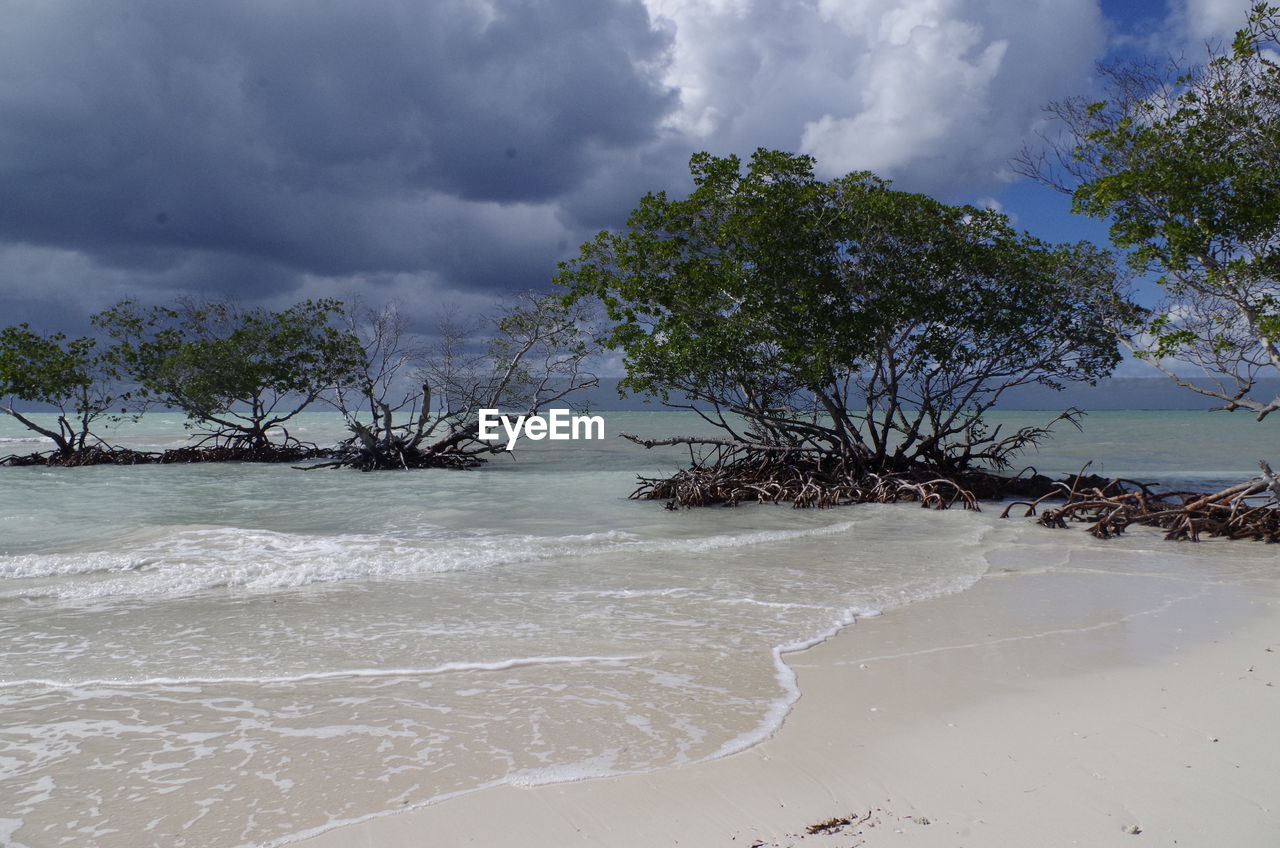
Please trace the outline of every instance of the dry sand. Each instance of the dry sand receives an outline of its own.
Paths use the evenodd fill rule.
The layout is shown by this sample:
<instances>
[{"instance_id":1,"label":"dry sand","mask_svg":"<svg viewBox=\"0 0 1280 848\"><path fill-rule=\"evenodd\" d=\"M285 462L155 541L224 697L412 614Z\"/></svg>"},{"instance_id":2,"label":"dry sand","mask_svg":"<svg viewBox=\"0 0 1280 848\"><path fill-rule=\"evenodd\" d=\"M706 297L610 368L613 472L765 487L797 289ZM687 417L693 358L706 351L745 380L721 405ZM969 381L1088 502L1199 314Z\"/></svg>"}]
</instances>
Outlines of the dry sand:
<instances>
[{"instance_id":1,"label":"dry sand","mask_svg":"<svg viewBox=\"0 0 1280 848\"><path fill-rule=\"evenodd\" d=\"M499 787L335 830L301 843L308 848L432 846L646 846L848 848L852 846L1233 846L1280 846L1280 550L1274 574L1177 576L1117 573L1078 562L1062 572L994 574L966 592L915 604L859 623L814 649L789 656L803 695L775 737L752 749L721 760L659 772L529 788Z\"/></svg>"}]
</instances>

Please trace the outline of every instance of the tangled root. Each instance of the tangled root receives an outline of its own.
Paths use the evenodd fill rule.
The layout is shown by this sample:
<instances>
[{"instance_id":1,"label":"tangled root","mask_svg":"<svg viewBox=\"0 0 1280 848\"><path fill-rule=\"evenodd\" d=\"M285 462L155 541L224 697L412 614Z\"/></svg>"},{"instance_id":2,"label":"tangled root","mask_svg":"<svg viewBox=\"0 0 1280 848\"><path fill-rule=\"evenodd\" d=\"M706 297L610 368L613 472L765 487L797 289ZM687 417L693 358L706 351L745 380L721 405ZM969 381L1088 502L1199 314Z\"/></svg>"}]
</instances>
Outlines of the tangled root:
<instances>
[{"instance_id":1,"label":"tangled root","mask_svg":"<svg viewBox=\"0 0 1280 848\"><path fill-rule=\"evenodd\" d=\"M54 452L46 453L36 453L20 456L14 455L0 458L0 465L15 466L78 467L97 465L130 465L150 463L156 461L156 454L136 451L125 448L95 445L67 453Z\"/></svg>"},{"instance_id":2,"label":"tangled root","mask_svg":"<svg viewBox=\"0 0 1280 848\"><path fill-rule=\"evenodd\" d=\"M290 463L325 455L326 454L315 447L298 444L282 445L274 445L252 447L228 445L214 446L189 446L168 450L159 455L154 461L164 464L223 462Z\"/></svg>"},{"instance_id":3,"label":"tangled root","mask_svg":"<svg viewBox=\"0 0 1280 848\"><path fill-rule=\"evenodd\" d=\"M1119 536L1132 524L1166 529L1165 539L1199 541L1201 536L1259 540L1271 543L1280 542L1280 510L1265 478L1258 478L1210 494L1188 491L1154 492L1150 485L1124 480L1115 480L1102 487L1058 484L1059 492L1046 494L1034 501L1016 501L1005 507L1004 518L1017 506L1026 506L1025 516L1034 516L1045 501L1055 497L1066 499L1063 505L1044 509L1037 521L1045 527L1065 528L1071 523L1085 523L1090 534L1102 539Z\"/></svg>"},{"instance_id":4,"label":"tangled root","mask_svg":"<svg viewBox=\"0 0 1280 848\"><path fill-rule=\"evenodd\" d=\"M277 463L296 462L327 455L327 451L303 444L252 447L222 446L188 446L169 450L159 453L138 451L126 448L96 445L68 453L52 452L0 458L0 465L17 466L77 467L97 465L173 464L221 462L236 461L240 462Z\"/></svg>"},{"instance_id":5,"label":"tangled root","mask_svg":"<svg viewBox=\"0 0 1280 848\"><path fill-rule=\"evenodd\" d=\"M945 509L958 503L965 509L979 510L978 501L974 493L954 480L926 471L872 473L839 458L825 457L800 457L753 451L740 451L707 464L699 463L668 478L640 478L640 486L629 496L634 499L668 500L667 509L720 504L731 507L743 502L774 503L791 502L795 508L819 508L858 503L918 502L925 507Z\"/></svg>"}]
</instances>

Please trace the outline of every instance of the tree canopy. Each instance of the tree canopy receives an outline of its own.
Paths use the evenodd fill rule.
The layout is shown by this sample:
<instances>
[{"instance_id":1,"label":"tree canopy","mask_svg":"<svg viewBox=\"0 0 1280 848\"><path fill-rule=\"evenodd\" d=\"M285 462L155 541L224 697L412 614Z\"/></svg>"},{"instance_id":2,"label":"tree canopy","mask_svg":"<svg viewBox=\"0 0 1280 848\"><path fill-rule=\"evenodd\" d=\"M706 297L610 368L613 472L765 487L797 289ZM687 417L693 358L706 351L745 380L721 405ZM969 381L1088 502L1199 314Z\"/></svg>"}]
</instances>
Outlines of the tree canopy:
<instances>
[{"instance_id":1,"label":"tree canopy","mask_svg":"<svg viewBox=\"0 0 1280 848\"><path fill-rule=\"evenodd\" d=\"M89 447L92 423L122 400L126 394L106 374L94 339L86 337L70 340L62 333L40 335L25 323L0 329L0 397L9 400L0 410L13 417L29 429L53 440L60 455L70 455ZM43 426L15 409L15 400L52 405L58 410L57 430Z\"/></svg>"},{"instance_id":2,"label":"tree canopy","mask_svg":"<svg viewBox=\"0 0 1280 848\"><path fill-rule=\"evenodd\" d=\"M364 351L356 337L333 324L344 306L335 300L305 301L278 312L241 308L229 302L185 303L178 307L158 306L143 308L127 300L99 314L92 320L115 341L108 355L118 374L137 383L140 398L183 410L195 425L206 429L211 438L227 446L253 451L271 448L272 433L334 387L355 381L364 364Z\"/></svg>"},{"instance_id":3,"label":"tree canopy","mask_svg":"<svg viewBox=\"0 0 1280 848\"><path fill-rule=\"evenodd\" d=\"M1185 387L1225 402L1225 409L1249 408L1261 418L1280 407L1280 397L1267 398L1256 391L1259 378L1280 370L1280 122L1280 68L1275 59L1280 40L1276 7L1258 3L1227 51L1211 49L1204 65L1188 67L1180 62L1132 62L1105 67L1105 99L1073 98L1047 106L1064 135L1050 142L1048 152L1023 152L1017 169L1071 195L1076 212L1110 221L1110 236L1137 269L1156 274L1166 296L1141 333L1129 337L1132 349ZM1192 382L1193 373L1210 379Z\"/></svg>"},{"instance_id":4,"label":"tree canopy","mask_svg":"<svg viewBox=\"0 0 1280 848\"><path fill-rule=\"evenodd\" d=\"M406 320L394 305L373 308L330 300L304 301L277 312L220 301L145 306L126 300L90 318L110 344L88 337L69 340L61 333L42 336L24 324L0 330L0 401L0 411L57 443L58 455L0 456L0 464L81 464L239 460L292 461L322 456L336 460L313 467L346 466L363 470L436 467L473 467L506 445L482 438L476 422L482 409L503 410L517 416L532 416L598 381L584 366L595 347L589 309L556 296L528 293L514 296L494 315L462 324L443 315L433 344L408 332ZM112 447L97 439L89 451L90 423L112 408L139 413L158 406L182 410L200 441L159 454ZM335 447L303 444L288 434L287 422L320 400L341 413L351 437ZM14 407L14 401L54 405L61 413L52 429Z\"/></svg>"},{"instance_id":5,"label":"tree canopy","mask_svg":"<svg viewBox=\"0 0 1280 848\"><path fill-rule=\"evenodd\" d=\"M800 448L853 458L867 467L904 467L919 463L952 470L980 461L996 465L1043 431L1006 434L985 427L982 416L1008 388L1033 382L1057 387L1066 381L1092 381L1108 373L1120 358L1112 322L1132 320L1133 307L1119 295L1110 256L1088 245L1050 245L1014 231L1002 214L895 190L869 172L826 181L816 178L810 157L760 149L746 166L734 156L694 155L690 164L695 190L685 199L650 193L641 200L622 232L602 232L561 268L557 279L574 299L599 300L613 323L605 344L623 353L627 370L624 388L693 408L739 443Z\"/></svg>"}]
</instances>

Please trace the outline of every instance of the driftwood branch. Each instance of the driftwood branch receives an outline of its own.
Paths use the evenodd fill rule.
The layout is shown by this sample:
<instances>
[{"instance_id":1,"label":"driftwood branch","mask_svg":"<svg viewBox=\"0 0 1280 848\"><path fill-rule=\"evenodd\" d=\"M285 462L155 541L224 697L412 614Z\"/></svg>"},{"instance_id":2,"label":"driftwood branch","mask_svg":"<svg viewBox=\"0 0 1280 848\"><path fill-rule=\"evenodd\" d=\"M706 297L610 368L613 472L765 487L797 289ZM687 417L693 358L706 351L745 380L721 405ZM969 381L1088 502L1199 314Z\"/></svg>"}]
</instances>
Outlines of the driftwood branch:
<instances>
[{"instance_id":1,"label":"driftwood branch","mask_svg":"<svg viewBox=\"0 0 1280 848\"><path fill-rule=\"evenodd\" d=\"M1258 462L1262 472L1262 478L1266 486L1272 493L1274 498L1280 502L1280 478L1275 475L1267 461L1261 460Z\"/></svg>"}]
</instances>

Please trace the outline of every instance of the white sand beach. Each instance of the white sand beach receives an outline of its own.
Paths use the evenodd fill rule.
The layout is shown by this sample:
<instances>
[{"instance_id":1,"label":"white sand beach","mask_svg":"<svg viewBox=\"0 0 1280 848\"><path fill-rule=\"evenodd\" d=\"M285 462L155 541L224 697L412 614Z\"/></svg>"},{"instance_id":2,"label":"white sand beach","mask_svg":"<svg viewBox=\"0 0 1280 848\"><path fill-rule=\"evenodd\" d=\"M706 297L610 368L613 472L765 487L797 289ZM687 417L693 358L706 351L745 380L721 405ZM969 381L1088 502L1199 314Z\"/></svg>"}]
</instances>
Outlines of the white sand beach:
<instances>
[{"instance_id":1,"label":"white sand beach","mask_svg":"<svg viewBox=\"0 0 1280 848\"><path fill-rule=\"evenodd\" d=\"M652 457L620 440L585 456L551 450L469 474L308 476L277 466L117 467L57 474L15 468L5 479L13 508L0 575L6 597L0 785L0 845L199 846L793 846L1278 845L1280 698L1280 548L1251 542L1173 543L1140 528L1103 543L1077 527L1052 531L999 510L934 512L903 503L817 511L764 506L670 512L624 496ZM1092 415L1088 440L1060 439L1036 457L1038 470L1078 469L1099 441L1109 446L1105 474L1145 480L1176 467L1167 487L1209 489L1251 473L1244 457L1265 455L1271 440L1250 421L1194 414L1129 412ZM689 429L676 414L616 413L615 425L655 435ZM182 419L139 421L145 445L182 437ZM304 435L324 439L334 423L317 413Z\"/></svg>"},{"instance_id":2,"label":"white sand beach","mask_svg":"<svg viewBox=\"0 0 1280 848\"><path fill-rule=\"evenodd\" d=\"M820 646L787 657L798 673L801 698L773 738L740 754L691 766L650 773L523 788L504 786L472 792L437 804L332 830L299 843L307 848L430 846L804 846L1264 846L1280 844L1280 574L1257 569L1192 578L1154 562L1150 571L1109 569L1105 545L1053 572L997 568L972 589L863 619ZM1197 557L1214 551L1209 541L1192 549ZM1193 551L1170 542L1169 557Z\"/></svg>"}]
</instances>

